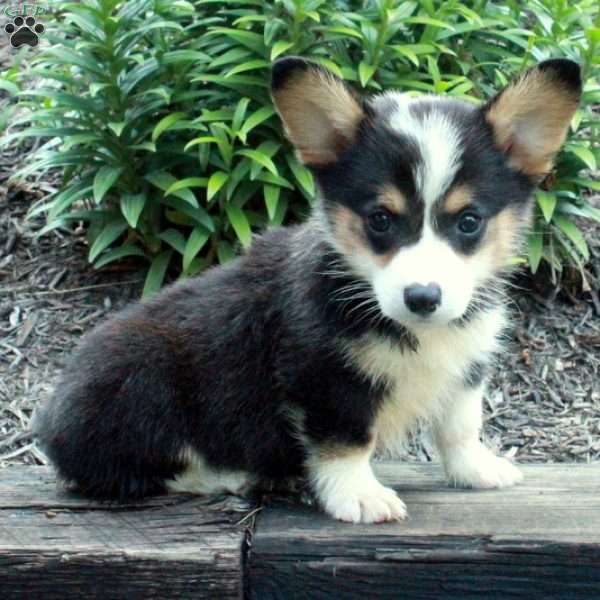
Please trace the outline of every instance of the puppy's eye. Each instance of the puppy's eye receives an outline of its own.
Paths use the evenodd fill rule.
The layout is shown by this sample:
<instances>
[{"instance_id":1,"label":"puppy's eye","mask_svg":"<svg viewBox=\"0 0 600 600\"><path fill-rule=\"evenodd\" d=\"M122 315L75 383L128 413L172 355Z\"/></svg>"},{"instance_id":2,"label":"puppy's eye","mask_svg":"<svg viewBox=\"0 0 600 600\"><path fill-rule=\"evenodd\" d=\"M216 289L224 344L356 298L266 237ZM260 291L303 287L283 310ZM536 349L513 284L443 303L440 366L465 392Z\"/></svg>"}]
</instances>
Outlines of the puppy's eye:
<instances>
[{"instance_id":1,"label":"puppy's eye","mask_svg":"<svg viewBox=\"0 0 600 600\"><path fill-rule=\"evenodd\" d=\"M478 232L481 228L483 221L481 217L477 214L473 212L464 212L460 217L458 221L458 227L461 233L468 235L472 235Z\"/></svg>"},{"instance_id":2,"label":"puppy's eye","mask_svg":"<svg viewBox=\"0 0 600 600\"><path fill-rule=\"evenodd\" d=\"M368 216L368 223L370 228L374 231L378 233L385 233L390 229L391 223L390 215L384 210L376 210Z\"/></svg>"}]
</instances>

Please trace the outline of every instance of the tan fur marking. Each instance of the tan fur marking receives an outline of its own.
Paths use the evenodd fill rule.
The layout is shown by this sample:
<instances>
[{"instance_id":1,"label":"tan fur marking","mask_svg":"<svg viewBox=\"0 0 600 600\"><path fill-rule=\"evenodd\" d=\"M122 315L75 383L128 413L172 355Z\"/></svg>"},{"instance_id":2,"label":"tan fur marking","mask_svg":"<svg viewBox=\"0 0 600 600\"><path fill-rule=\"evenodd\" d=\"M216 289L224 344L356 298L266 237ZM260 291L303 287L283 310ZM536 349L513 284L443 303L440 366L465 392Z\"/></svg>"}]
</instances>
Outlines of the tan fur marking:
<instances>
[{"instance_id":1,"label":"tan fur marking","mask_svg":"<svg viewBox=\"0 0 600 600\"><path fill-rule=\"evenodd\" d=\"M565 138L570 120L578 105L578 96L557 80L551 71L534 68L504 90L487 112L487 120L493 126L497 143L510 157L510 165L531 176L542 176L551 169L553 156L560 148Z\"/></svg>"},{"instance_id":2,"label":"tan fur marking","mask_svg":"<svg viewBox=\"0 0 600 600\"><path fill-rule=\"evenodd\" d=\"M349 255L356 254L361 254L368 250L366 240L363 231L363 226L360 217L350 209L341 205L337 205L333 211L333 223L334 235L340 245L343 252Z\"/></svg>"},{"instance_id":3,"label":"tan fur marking","mask_svg":"<svg viewBox=\"0 0 600 600\"><path fill-rule=\"evenodd\" d=\"M283 88L274 92L273 97L277 109L285 126L288 136L296 148L302 161L309 164L322 165L335 161L340 152L353 142L357 127L363 116L362 109L342 81L327 73L313 68L309 68L290 77Z\"/></svg>"},{"instance_id":4,"label":"tan fur marking","mask_svg":"<svg viewBox=\"0 0 600 600\"><path fill-rule=\"evenodd\" d=\"M468 260L487 260L494 271L505 269L509 264L510 259L518 252L523 233L529 223L529 214L528 210L520 211L516 208L507 208L490 220L484 241L479 251Z\"/></svg>"},{"instance_id":5,"label":"tan fur marking","mask_svg":"<svg viewBox=\"0 0 600 600\"><path fill-rule=\"evenodd\" d=\"M313 456L319 461L329 461L341 458L358 457L372 454L375 446L375 438L373 435L370 440L366 445L362 446L357 445L353 446L337 443L326 443L314 447Z\"/></svg>"},{"instance_id":6,"label":"tan fur marking","mask_svg":"<svg viewBox=\"0 0 600 600\"><path fill-rule=\"evenodd\" d=\"M395 251L383 254L377 254L373 252L366 238L361 217L348 208L340 205L334 209L332 222L333 224L334 236L338 242L340 248L345 255L353 256L368 255L370 259L382 267L386 265L392 260L395 255Z\"/></svg>"},{"instance_id":7,"label":"tan fur marking","mask_svg":"<svg viewBox=\"0 0 600 600\"><path fill-rule=\"evenodd\" d=\"M382 187L380 198L380 204L394 214L402 214L407 212L408 204L406 199L400 190L394 186L389 184Z\"/></svg>"},{"instance_id":8,"label":"tan fur marking","mask_svg":"<svg viewBox=\"0 0 600 600\"><path fill-rule=\"evenodd\" d=\"M465 185L460 185L453 188L445 198L443 204L443 208L447 213L455 214L461 211L471 203L472 195L471 189Z\"/></svg>"}]
</instances>

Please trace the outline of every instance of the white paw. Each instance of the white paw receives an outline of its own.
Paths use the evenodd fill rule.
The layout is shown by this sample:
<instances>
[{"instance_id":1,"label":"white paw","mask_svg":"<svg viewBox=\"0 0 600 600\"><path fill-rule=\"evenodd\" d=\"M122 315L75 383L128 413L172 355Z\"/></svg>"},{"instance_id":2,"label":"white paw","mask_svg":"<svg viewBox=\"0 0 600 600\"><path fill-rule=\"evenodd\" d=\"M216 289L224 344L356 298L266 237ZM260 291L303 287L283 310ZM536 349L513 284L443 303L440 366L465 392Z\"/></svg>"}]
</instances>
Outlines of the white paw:
<instances>
[{"instance_id":1,"label":"white paw","mask_svg":"<svg viewBox=\"0 0 600 600\"><path fill-rule=\"evenodd\" d=\"M457 487L465 487L485 489L509 487L523 480L522 472L508 460L495 455L482 445L475 450L458 452L446 460L446 468L448 480L451 485Z\"/></svg>"},{"instance_id":2,"label":"white paw","mask_svg":"<svg viewBox=\"0 0 600 600\"><path fill-rule=\"evenodd\" d=\"M338 488L335 492L328 495L320 500L326 512L338 520L355 523L379 523L403 519L407 516L406 506L393 490L375 482L364 489L350 489L345 486Z\"/></svg>"}]
</instances>

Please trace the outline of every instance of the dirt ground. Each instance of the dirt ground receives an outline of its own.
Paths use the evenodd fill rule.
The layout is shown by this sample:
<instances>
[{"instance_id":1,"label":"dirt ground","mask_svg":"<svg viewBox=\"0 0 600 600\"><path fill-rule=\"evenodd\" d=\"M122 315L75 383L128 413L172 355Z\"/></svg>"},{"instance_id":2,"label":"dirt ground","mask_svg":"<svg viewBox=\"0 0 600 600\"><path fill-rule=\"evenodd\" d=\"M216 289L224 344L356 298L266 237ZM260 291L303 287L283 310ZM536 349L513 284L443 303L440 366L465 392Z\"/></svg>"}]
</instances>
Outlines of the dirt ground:
<instances>
[{"instance_id":1,"label":"dirt ground","mask_svg":"<svg viewBox=\"0 0 600 600\"><path fill-rule=\"evenodd\" d=\"M86 261L87 247L83 231L56 232L38 238L37 233L44 223L42 217L26 221L26 213L31 204L54 190L54 182L48 178L11 189L6 182L25 152L21 149L0 151L0 467L15 463L36 464L46 461L36 448L27 426L33 409L49 395L61 365L82 334L110 312L139 297L144 274L130 264L96 271ZM564 286L562 291L520 277L516 282L521 289L513 289L513 328L504 353L498 357L485 400L485 436L489 443L505 454L523 462L586 461L600 460L600 303L597 296L600 285L600 225L586 224L592 258L587 269L592 292L576 292L577 286ZM410 445L406 458L430 461L436 455L426 434ZM0 70L8 65L5 42L0 35ZM0 92L0 110L6 101Z\"/></svg>"}]
</instances>

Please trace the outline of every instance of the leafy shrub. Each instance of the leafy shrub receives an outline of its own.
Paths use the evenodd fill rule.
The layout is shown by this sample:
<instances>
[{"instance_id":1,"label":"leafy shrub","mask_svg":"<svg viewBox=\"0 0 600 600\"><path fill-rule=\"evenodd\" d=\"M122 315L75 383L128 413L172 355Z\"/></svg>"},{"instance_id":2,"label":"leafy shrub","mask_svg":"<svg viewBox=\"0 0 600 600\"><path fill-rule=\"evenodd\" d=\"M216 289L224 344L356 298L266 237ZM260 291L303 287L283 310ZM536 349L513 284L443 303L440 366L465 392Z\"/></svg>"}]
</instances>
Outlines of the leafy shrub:
<instances>
[{"instance_id":1,"label":"leafy shrub","mask_svg":"<svg viewBox=\"0 0 600 600\"><path fill-rule=\"evenodd\" d=\"M8 139L37 135L48 139L17 176L55 168L62 169L62 188L31 211L48 215L46 231L77 219L89 223L89 259L98 267L126 256L139 256L151 261L145 294L158 289L169 265L175 263L185 277L216 261L224 262L233 257L237 243L248 247L253 229L303 218L312 202L314 186L310 173L297 162L275 115L268 93L270 63L283 54L299 54L319 61L368 94L392 87L415 93L440 93L471 101L482 101L528 65L548 57L565 56L583 64L586 84L582 106L573 121L571 136L550 179L537 195L537 213L528 248L528 262L533 272L546 260L555 274L566 261L581 268L589 253L583 235L571 218L575 215L600 220L600 212L585 201L586 189L600 190L600 183L584 173L595 170L600 153L597 143L600 119L591 107L600 101L600 20L597 0L544 0L493 2L488 1L294 0L171 1L162 0L84 0L79 3L60 3L49 36L51 47L37 55L26 75L44 79L43 86L22 94L21 104L31 110L17 124L28 126Z\"/></svg>"}]
</instances>

